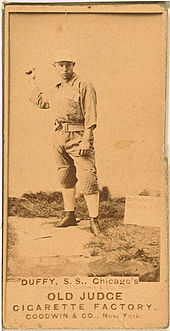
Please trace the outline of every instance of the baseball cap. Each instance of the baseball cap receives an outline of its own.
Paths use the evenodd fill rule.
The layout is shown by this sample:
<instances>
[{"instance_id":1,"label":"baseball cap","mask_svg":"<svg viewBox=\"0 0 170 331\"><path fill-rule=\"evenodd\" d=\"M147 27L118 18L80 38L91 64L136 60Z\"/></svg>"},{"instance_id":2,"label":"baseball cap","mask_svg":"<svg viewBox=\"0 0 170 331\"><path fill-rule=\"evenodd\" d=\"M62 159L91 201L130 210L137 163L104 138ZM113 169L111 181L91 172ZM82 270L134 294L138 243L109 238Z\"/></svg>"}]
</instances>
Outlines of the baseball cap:
<instances>
[{"instance_id":1,"label":"baseball cap","mask_svg":"<svg viewBox=\"0 0 170 331\"><path fill-rule=\"evenodd\" d=\"M66 61L71 62L75 62L75 58L69 51L65 50L60 50L62 51L57 52L54 57L54 63L59 62Z\"/></svg>"}]
</instances>

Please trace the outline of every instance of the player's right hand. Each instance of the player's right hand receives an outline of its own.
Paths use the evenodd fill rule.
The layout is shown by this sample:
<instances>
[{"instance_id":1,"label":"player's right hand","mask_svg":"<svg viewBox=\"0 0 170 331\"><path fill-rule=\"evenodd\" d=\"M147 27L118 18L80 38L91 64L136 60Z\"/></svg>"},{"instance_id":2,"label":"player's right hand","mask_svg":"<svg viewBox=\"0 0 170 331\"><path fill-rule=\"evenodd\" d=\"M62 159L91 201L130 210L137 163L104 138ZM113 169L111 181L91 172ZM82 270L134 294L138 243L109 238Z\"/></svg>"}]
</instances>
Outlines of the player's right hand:
<instances>
[{"instance_id":1,"label":"player's right hand","mask_svg":"<svg viewBox=\"0 0 170 331\"><path fill-rule=\"evenodd\" d=\"M28 76L27 77L28 81L34 81L36 78L36 70L34 67L29 69L24 73Z\"/></svg>"}]
</instances>

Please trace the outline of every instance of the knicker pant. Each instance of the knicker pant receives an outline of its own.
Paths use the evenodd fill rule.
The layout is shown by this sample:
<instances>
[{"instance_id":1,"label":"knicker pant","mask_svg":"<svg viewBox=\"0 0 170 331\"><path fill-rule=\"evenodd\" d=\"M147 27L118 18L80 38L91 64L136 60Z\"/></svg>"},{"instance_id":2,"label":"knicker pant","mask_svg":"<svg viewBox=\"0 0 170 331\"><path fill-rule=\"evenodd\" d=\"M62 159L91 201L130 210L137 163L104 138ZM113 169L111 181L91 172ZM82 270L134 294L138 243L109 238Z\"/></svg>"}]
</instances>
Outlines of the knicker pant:
<instances>
[{"instance_id":1,"label":"knicker pant","mask_svg":"<svg viewBox=\"0 0 170 331\"><path fill-rule=\"evenodd\" d=\"M55 151L55 157L58 174L61 186L66 189L74 187L78 180L81 189L81 193L88 195L89 194L93 194L98 192L97 174L96 170L95 161L95 155L93 146L87 156L79 156L79 145L82 139L83 131L79 132L64 132L64 130L55 132L55 145L54 143Z\"/></svg>"}]
</instances>

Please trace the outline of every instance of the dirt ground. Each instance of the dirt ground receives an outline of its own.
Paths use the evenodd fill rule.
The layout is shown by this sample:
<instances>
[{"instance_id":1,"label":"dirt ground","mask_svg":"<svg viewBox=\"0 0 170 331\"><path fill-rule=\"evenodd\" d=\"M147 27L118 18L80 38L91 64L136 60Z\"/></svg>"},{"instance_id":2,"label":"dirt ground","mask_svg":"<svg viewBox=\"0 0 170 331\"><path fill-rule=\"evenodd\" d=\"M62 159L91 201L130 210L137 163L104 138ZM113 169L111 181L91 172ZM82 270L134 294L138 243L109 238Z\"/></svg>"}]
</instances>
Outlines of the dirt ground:
<instances>
[{"instance_id":1,"label":"dirt ground","mask_svg":"<svg viewBox=\"0 0 170 331\"><path fill-rule=\"evenodd\" d=\"M93 236L85 246L90 251L90 255L94 257L101 257L103 262L95 265L94 272L87 274L90 276L96 275L100 276L113 275L139 275L141 281L159 281L160 255L160 231L158 227L141 226L130 224L124 224L123 219L125 207L125 198L117 197L111 200L106 189L100 201L100 215L99 213L101 234L99 238ZM18 216L19 222L29 217L28 222L31 222L31 218L38 217L44 217L48 218L48 222L52 227L56 225L62 215L62 199L59 191L51 194L41 192L38 194L26 194L20 198L10 198L9 203L9 216ZM8 230L8 256L14 256L15 247L17 242L17 230L13 225L9 223ZM82 219L87 220L87 210L83 198L79 197L77 200L77 215Z\"/></svg>"}]
</instances>

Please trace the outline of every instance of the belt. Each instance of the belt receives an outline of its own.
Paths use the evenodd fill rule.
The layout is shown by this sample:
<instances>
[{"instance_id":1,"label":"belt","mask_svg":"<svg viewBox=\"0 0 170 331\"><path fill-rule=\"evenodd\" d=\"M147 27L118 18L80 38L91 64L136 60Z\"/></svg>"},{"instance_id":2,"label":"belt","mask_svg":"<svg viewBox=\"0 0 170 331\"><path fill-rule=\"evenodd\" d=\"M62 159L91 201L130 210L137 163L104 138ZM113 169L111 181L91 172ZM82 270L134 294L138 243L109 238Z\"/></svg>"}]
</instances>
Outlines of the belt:
<instances>
[{"instance_id":1,"label":"belt","mask_svg":"<svg viewBox=\"0 0 170 331\"><path fill-rule=\"evenodd\" d=\"M66 131L66 133L69 132L73 132L84 131L84 124L74 123L60 123L58 127L57 126L56 131L63 129L65 133Z\"/></svg>"},{"instance_id":2,"label":"belt","mask_svg":"<svg viewBox=\"0 0 170 331\"><path fill-rule=\"evenodd\" d=\"M83 124L79 124L75 123L76 124L72 123L74 124L67 123L63 123L62 126L63 126L64 132L68 133L66 132L82 131L84 130L84 126Z\"/></svg>"}]
</instances>

